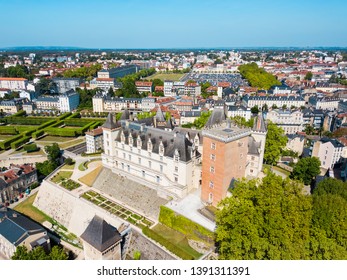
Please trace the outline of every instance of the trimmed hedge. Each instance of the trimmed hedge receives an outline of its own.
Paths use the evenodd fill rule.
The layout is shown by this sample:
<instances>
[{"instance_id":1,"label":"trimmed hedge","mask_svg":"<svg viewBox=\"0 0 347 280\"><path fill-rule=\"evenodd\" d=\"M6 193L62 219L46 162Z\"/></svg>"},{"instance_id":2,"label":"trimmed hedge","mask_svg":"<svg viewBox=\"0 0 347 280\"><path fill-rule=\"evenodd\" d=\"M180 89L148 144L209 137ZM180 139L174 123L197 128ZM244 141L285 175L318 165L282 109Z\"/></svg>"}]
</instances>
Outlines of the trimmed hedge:
<instances>
[{"instance_id":1,"label":"trimmed hedge","mask_svg":"<svg viewBox=\"0 0 347 280\"><path fill-rule=\"evenodd\" d=\"M47 128L43 131L49 135L53 136L70 137L74 137L79 135L76 129L68 128Z\"/></svg>"},{"instance_id":2,"label":"trimmed hedge","mask_svg":"<svg viewBox=\"0 0 347 280\"><path fill-rule=\"evenodd\" d=\"M37 128L40 129L53 125L54 123L55 125L56 120L51 120L49 121L48 121L42 124Z\"/></svg>"},{"instance_id":3,"label":"trimmed hedge","mask_svg":"<svg viewBox=\"0 0 347 280\"><path fill-rule=\"evenodd\" d=\"M20 134L5 140L6 141L0 142L0 148L3 149L7 149L11 147L11 143L18 140L19 139L20 139L24 136Z\"/></svg>"},{"instance_id":4,"label":"trimmed hedge","mask_svg":"<svg viewBox=\"0 0 347 280\"><path fill-rule=\"evenodd\" d=\"M72 113L71 112L67 112L58 117L59 120L62 120L72 115Z\"/></svg>"},{"instance_id":5,"label":"trimmed hedge","mask_svg":"<svg viewBox=\"0 0 347 280\"><path fill-rule=\"evenodd\" d=\"M79 119L65 119L64 121L65 125L70 126L74 126L81 127L85 126L85 125L90 123L94 121L93 120Z\"/></svg>"},{"instance_id":6,"label":"trimmed hedge","mask_svg":"<svg viewBox=\"0 0 347 280\"><path fill-rule=\"evenodd\" d=\"M26 143L30 141L29 140L32 138L29 136L25 136L27 137L24 137L18 140L11 143L11 147L12 149L16 149Z\"/></svg>"},{"instance_id":7,"label":"trimmed hedge","mask_svg":"<svg viewBox=\"0 0 347 280\"><path fill-rule=\"evenodd\" d=\"M210 243L212 243L214 238L214 233L200 225L183 216L176 213L172 210L164 206L160 206L159 222L169 227L186 235L189 239L193 239Z\"/></svg>"},{"instance_id":8,"label":"trimmed hedge","mask_svg":"<svg viewBox=\"0 0 347 280\"><path fill-rule=\"evenodd\" d=\"M80 118L81 116L79 112L76 112L74 113L68 117L66 118L69 119L76 118Z\"/></svg>"},{"instance_id":9,"label":"trimmed hedge","mask_svg":"<svg viewBox=\"0 0 347 280\"><path fill-rule=\"evenodd\" d=\"M45 134L45 132L42 128L42 130L39 130L33 133L32 134L32 138L35 138L36 139L41 136Z\"/></svg>"},{"instance_id":10,"label":"trimmed hedge","mask_svg":"<svg viewBox=\"0 0 347 280\"><path fill-rule=\"evenodd\" d=\"M37 151L39 150L38 146L34 143L30 144L27 144L23 146L23 149L28 152L28 153Z\"/></svg>"},{"instance_id":11,"label":"trimmed hedge","mask_svg":"<svg viewBox=\"0 0 347 280\"><path fill-rule=\"evenodd\" d=\"M12 126L20 133L31 130L35 130L39 127L35 126Z\"/></svg>"},{"instance_id":12,"label":"trimmed hedge","mask_svg":"<svg viewBox=\"0 0 347 280\"><path fill-rule=\"evenodd\" d=\"M21 110L16 113L10 116L13 117L18 117L26 115L26 111L22 110Z\"/></svg>"},{"instance_id":13,"label":"trimmed hedge","mask_svg":"<svg viewBox=\"0 0 347 280\"><path fill-rule=\"evenodd\" d=\"M143 234L159 243L160 244L179 257L184 260L194 260L194 256L191 255L180 248L152 230L148 227L144 227L142 230Z\"/></svg>"},{"instance_id":14,"label":"trimmed hedge","mask_svg":"<svg viewBox=\"0 0 347 280\"><path fill-rule=\"evenodd\" d=\"M46 122L53 120L55 121L57 119L52 118L28 117L11 117L13 116L1 119L2 121L3 119L6 123L24 125L40 125Z\"/></svg>"},{"instance_id":15,"label":"trimmed hedge","mask_svg":"<svg viewBox=\"0 0 347 280\"><path fill-rule=\"evenodd\" d=\"M14 135L18 134L18 132L15 127L11 126L0 126L0 134L10 135Z\"/></svg>"}]
</instances>

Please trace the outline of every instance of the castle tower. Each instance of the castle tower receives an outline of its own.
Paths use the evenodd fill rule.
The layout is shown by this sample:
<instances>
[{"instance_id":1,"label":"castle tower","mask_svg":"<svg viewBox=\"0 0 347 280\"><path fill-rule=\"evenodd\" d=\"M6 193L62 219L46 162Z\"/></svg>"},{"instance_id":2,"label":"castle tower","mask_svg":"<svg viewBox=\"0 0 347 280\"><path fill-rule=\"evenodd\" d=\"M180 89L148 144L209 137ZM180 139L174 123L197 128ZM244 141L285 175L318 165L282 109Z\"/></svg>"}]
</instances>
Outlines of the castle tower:
<instances>
[{"instance_id":1,"label":"castle tower","mask_svg":"<svg viewBox=\"0 0 347 280\"><path fill-rule=\"evenodd\" d=\"M113 114L109 113L107 119L105 123L102 127L103 131L103 141L104 152L102 155L102 160L103 166L107 167L111 169L115 166L114 158L116 151L115 144L115 140L118 136L120 130L120 126L119 122L115 122Z\"/></svg>"},{"instance_id":2,"label":"castle tower","mask_svg":"<svg viewBox=\"0 0 347 280\"><path fill-rule=\"evenodd\" d=\"M244 177L246 168L248 148L248 139L251 133L250 128L240 128L233 126L229 123L215 127L211 126L211 129L203 130L203 150L202 173L202 179L201 200L205 203L215 206L223 199L227 196L227 192L233 179L236 179Z\"/></svg>"},{"instance_id":3,"label":"castle tower","mask_svg":"<svg viewBox=\"0 0 347 280\"><path fill-rule=\"evenodd\" d=\"M121 242L122 238L120 234L117 229L109 224L103 219L95 215L92 220L81 236L82 241L83 239L84 255L86 260L121 260Z\"/></svg>"}]
</instances>

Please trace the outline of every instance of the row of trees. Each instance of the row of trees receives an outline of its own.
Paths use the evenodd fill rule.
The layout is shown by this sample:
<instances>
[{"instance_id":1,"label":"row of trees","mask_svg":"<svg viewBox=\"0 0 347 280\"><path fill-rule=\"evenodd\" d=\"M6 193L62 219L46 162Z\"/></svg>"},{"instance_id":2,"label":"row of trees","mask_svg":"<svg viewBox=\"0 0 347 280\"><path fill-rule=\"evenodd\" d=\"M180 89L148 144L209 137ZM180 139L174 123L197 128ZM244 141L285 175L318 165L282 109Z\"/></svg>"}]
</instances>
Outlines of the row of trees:
<instances>
[{"instance_id":1,"label":"row of trees","mask_svg":"<svg viewBox=\"0 0 347 280\"><path fill-rule=\"evenodd\" d=\"M56 169L59 165L59 161L61 154L59 145L57 143L53 143L53 144L44 148L48 158L47 160L41 163L39 162L36 163L36 167L39 175L47 176L48 175Z\"/></svg>"},{"instance_id":2,"label":"row of trees","mask_svg":"<svg viewBox=\"0 0 347 280\"><path fill-rule=\"evenodd\" d=\"M277 79L276 77L271 74L266 72L263 68L259 68L257 64L255 63L251 63L249 64L245 64L238 67L238 69L240 72L243 78L247 79L249 83L252 87L256 87L260 89L264 89L267 90L271 88L272 86L277 85L281 85L281 84Z\"/></svg>"},{"instance_id":3,"label":"row of trees","mask_svg":"<svg viewBox=\"0 0 347 280\"><path fill-rule=\"evenodd\" d=\"M17 247L15 252L11 259L14 260L66 260L68 259L68 255L64 250L62 247L56 245L52 247L51 251L48 253L44 250L42 246L38 246L33 249L30 251L24 246L19 246Z\"/></svg>"},{"instance_id":4,"label":"row of trees","mask_svg":"<svg viewBox=\"0 0 347 280\"><path fill-rule=\"evenodd\" d=\"M285 179L270 172L261 182L256 180L247 181L242 179L232 191L232 196L223 200L216 214L216 241L221 259L264 260L337 259L345 259L347 252L347 192L347 184L335 179L326 179L320 183L311 196L303 194L301 182Z\"/></svg>"},{"instance_id":5,"label":"row of trees","mask_svg":"<svg viewBox=\"0 0 347 280\"><path fill-rule=\"evenodd\" d=\"M102 65L100 64L96 64L89 66L90 67L85 66L78 68L71 69L64 71L63 76L67 78L81 78L89 80L92 80L95 75L96 77L97 72L101 70L102 69Z\"/></svg>"}]
</instances>

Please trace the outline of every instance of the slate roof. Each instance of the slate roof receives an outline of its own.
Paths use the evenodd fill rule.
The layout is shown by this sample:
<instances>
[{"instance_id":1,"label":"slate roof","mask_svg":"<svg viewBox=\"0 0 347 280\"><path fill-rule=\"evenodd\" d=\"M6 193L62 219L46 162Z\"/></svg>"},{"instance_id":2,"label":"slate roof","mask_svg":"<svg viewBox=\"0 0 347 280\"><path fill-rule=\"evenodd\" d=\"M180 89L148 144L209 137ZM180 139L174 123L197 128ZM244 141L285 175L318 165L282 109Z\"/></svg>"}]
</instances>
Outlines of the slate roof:
<instances>
[{"instance_id":1,"label":"slate roof","mask_svg":"<svg viewBox=\"0 0 347 280\"><path fill-rule=\"evenodd\" d=\"M207 122L205 126L207 128L212 127L217 124L219 124L226 120L226 118L224 110L222 109L215 108L212 112L212 113Z\"/></svg>"},{"instance_id":2,"label":"slate roof","mask_svg":"<svg viewBox=\"0 0 347 280\"><path fill-rule=\"evenodd\" d=\"M263 115L260 111L258 114L258 115L255 120L254 125L252 130L254 131L263 132L267 132L267 130Z\"/></svg>"},{"instance_id":3,"label":"slate roof","mask_svg":"<svg viewBox=\"0 0 347 280\"><path fill-rule=\"evenodd\" d=\"M103 126L104 128L113 129L114 129L120 126L118 122L115 123L114 120L113 114L109 113L106 121Z\"/></svg>"},{"instance_id":4,"label":"slate roof","mask_svg":"<svg viewBox=\"0 0 347 280\"><path fill-rule=\"evenodd\" d=\"M256 142L254 138L251 135L248 139L248 154L257 155L261 154L260 153L261 144L260 142Z\"/></svg>"},{"instance_id":5,"label":"slate roof","mask_svg":"<svg viewBox=\"0 0 347 280\"><path fill-rule=\"evenodd\" d=\"M193 149L193 145L185 135L187 134L176 131L167 131L160 129L152 127L141 127L141 124L131 123L130 122L129 126L123 125L121 131L116 139L117 142L121 142L122 133L124 134L125 140L125 144L129 144L130 134L133 139L133 147L141 148L146 151L149 140L151 140L152 146L152 152L158 154L159 150L160 143L162 142L164 147L164 156L168 157L173 158L176 150L178 151L180 161L187 162L191 160L191 156ZM141 146L139 147L137 146L137 142L138 136L141 141ZM198 157L198 151L195 151Z\"/></svg>"},{"instance_id":6,"label":"slate roof","mask_svg":"<svg viewBox=\"0 0 347 280\"><path fill-rule=\"evenodd\" d=\"M17 212L11 209L6 208L2 208L0 211L0 235L7 239L10 242L15 245L19 244L29 236L35 234L42 232L46 232L46 230L38 224L23 216Z\"/></svg>"},{"instance_id":7,"label":"slate roof","mask_svg":"<svg viewBox=\"0 0 347 280\"><path fill-rule=\"evenodd\" d=\"M81 237L83 240L95 248L99 251L102 252L122 239L121 235L116 228L107 223L105 220L98 216L94 216L90 223L82 234Z\"/></svg>"}]
</instances>

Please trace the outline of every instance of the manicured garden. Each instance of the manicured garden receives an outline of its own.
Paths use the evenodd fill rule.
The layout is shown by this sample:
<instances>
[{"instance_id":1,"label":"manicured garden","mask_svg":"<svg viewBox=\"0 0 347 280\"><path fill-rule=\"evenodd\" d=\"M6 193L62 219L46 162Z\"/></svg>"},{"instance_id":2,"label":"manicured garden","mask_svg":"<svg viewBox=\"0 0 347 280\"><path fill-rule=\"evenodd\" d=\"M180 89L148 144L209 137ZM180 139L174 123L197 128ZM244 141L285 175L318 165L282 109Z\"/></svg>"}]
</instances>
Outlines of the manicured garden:
<instances>
[{"instance_id":1,"label":"manicured garden","mask_svg":"<svg viewBox=\"0 0 347 280\"><path fill-rule=\"evenodd\" d=\"M87 191L81 197L91 202L113 214L119 217L140 228L151 227L154 223L154 222L145 217L140 214L133 211L115 202L110 200L103 196L93 191Z\"/></svg>"}]
</instances>

